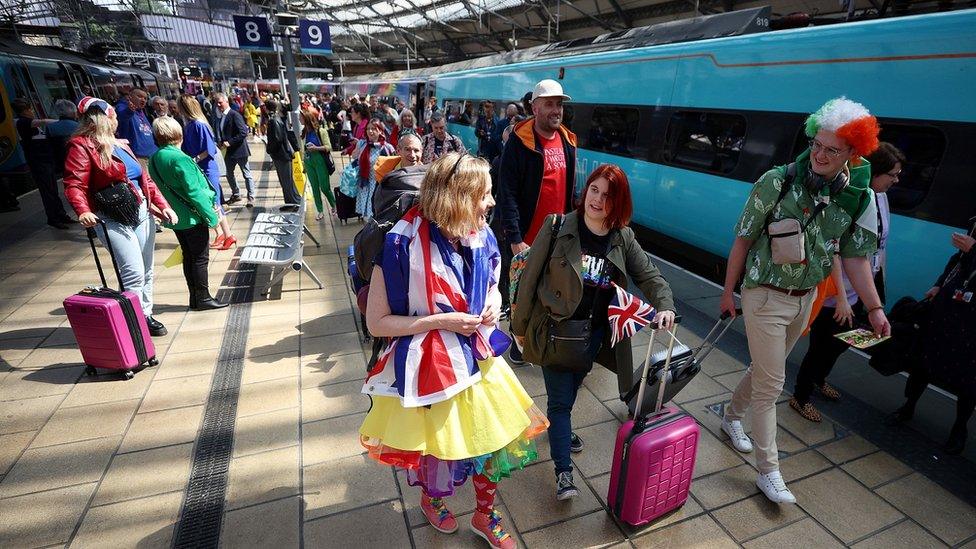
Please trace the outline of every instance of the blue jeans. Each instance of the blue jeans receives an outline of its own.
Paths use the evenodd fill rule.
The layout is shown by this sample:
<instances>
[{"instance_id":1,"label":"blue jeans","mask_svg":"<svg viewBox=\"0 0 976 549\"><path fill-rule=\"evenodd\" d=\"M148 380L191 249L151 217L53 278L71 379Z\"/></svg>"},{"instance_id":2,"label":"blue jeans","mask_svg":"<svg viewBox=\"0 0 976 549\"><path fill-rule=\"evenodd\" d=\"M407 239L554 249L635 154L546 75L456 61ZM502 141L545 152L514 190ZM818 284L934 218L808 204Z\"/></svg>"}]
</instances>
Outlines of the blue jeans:
<instances>
[{"instance_id":1,"label":"blue jeans","mask_svg":"<svg viewBox=\"0 0 976 549\"><path fill-rule=\"evenodd\" d=\"M239 167L245 180L247 199L254 199L254 183L248 163L249 157L233 159L225 158L226 172L226 177L231 188L232 192L232 196L240 196L240 190L234 174L235 167Z\"/></svg>"},{"instance_id":2,"label":"blue jeans","mask_svg":"<svg viewBox=\"0 0 976 549\"><path fill-rule=\"evenodd\" d=\"M550 424L548 430L550 453L554 463L556 474L573 470L570 454L570 447L572 430L571 421L571 414L579 389L589 370L582 372L565 372L555 371L543 366L543 373L547 396L547 414ZM590 340L589 353L591 358L595 358L599 351L602 343L605 328L595 328Z\"/></svg>"},{"instance_id":3,"label":"blue jeans","mask_svg":"<svg viewBox=\"0 0 976 549\"><path fill-rule=\"evenodd\" d=\"M107 216L99 216L104 222L109 234L110 242L121 276L125 290L132 292L139 297L144 314L148 317L152 315L153 303L155 220L147 211L146 200L143 199L139 209L140 222L135 228L113 220ZM104 246L106 242L102 224L97 224L95 232ZM103 266L108 282L113 275L110 266ZM116 286L111 281L108 286Z\"/></svg>"}]
</instances>

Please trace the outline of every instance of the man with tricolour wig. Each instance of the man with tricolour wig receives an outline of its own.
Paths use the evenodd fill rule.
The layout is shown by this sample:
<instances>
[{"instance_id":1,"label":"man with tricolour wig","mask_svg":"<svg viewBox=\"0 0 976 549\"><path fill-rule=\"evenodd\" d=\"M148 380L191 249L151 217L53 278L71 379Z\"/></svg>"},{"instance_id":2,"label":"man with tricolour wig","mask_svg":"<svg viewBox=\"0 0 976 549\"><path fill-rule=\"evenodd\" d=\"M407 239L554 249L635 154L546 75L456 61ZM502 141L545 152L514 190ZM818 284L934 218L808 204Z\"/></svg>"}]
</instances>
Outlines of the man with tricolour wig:
<instances>
[{"instance_id":1,"label":"man with tricolour wig","mask_svg":"<svg viewBox=\"0 0 976 549\"><path fill-rule=\"evenodd\" d=\"M738 385L723 418L722 428L738 452L752 452L753 446L741 423L747 409L752 408L752 433L756 448L757 486L774 503L796 503L780 472L776 440L777 428L775 403L784 386L786 358L808 323L818 284L830 275L834 254L838 253L853 286L865 306L871 326L877 335L890 335L890 327L873 280L869 258L878 247L877 211L870 184L870 165L863 158L878 147L879 124L863 105L842 97L828 102L807 119L805 130L811 145L789 165L776 167L765 173L753 187L735 229L736 237L729 255L720 312L736 315L733 289L742 276L741 303L751 359L750 367Z\"/></svg>"}]
</instances>

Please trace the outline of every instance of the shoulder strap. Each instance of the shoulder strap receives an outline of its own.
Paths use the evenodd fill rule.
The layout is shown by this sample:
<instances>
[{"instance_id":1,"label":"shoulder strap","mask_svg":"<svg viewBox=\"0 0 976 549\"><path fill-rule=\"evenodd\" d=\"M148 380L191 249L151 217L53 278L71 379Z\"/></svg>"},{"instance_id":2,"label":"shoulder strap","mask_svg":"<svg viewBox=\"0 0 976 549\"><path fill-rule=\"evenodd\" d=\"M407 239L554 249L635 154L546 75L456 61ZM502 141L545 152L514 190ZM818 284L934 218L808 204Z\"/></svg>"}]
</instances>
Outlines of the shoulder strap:
<instances>
[{"instance_id":1,"label":"shoulder strap","mask_svg":"<svg viewBox=\"0 0 976 549\"><path fill-rule=\"evenodd\" d=\"M552 227L552 232L550 240L548 249L547 258L551 256L553 251L556 238L559 231L564 220L564 214L556 214L556 218L555 216Z\"/></svg>"},{"instance_id":2,"label":"shoulder strap","mask_svg":"<svg viewBox=\"0 0 976 549\"><path fill-rule=\"evenodd\" d=\"M768 226L772 220L773 213L777 207L784 199L789 191L796 176L796 162L792 162L786 166L786 168L784 177L779 194L775 203L768 213L765 220L763 232L765 233L768 230Z\"/></svg>"},{"instance_id":3,"label":"shoulder strap","mask_svg":"<svg viewBox=\"0 0 976 549\"><path fill-rule=\"evenodd\" d=\"M166 181L162 180L158 182L154 180L157 186L162 185L166 186L173 194L174 196L194 213L198 215L201 215L192 203L180 194L176 189L169 185ZM149 158L148 166L153 167L158 174L158 168L155 168L155 162L156 154ZM202 169L194 162L196 166L204 176L206 179L206 174L203 174Z\"/></svg>"}]
</instances>

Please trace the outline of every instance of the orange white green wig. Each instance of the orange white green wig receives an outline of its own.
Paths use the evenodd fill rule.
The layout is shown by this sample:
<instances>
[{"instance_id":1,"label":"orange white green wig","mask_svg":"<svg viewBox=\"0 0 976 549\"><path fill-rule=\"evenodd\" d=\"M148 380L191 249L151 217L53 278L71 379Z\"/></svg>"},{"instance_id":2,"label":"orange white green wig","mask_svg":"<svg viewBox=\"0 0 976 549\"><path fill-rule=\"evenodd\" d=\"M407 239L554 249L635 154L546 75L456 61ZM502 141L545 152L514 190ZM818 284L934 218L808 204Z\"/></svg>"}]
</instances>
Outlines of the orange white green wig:
<instances>
[{"instance_id":1,"label":"orange white green wig","mask_svg":"<svg viewBox=\"0 0 976 549\"><path fill-rule=\"evenodd\" d=\"M822 129L833 133L847 142L859 156L866 156L875 151L880 143L878 137L880 130L877 120L867 109L864 105L850 100L844 97L840 97L829 101L817 111L809 116L805 125L805 134L812 139Z\"/></svg>"}]
</instances>

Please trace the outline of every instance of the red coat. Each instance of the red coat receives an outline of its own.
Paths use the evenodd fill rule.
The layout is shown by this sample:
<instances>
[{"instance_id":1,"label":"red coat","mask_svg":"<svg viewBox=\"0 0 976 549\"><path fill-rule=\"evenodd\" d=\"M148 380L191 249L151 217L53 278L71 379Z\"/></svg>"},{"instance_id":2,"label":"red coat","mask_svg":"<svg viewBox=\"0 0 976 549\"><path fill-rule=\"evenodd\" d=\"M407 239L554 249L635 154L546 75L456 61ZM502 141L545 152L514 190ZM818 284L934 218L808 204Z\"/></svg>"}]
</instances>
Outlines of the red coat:
<instances>
[{"instance_id":1,"label":"red coat","mask_svg":"<svg viewBox=\"0 0 976 549\"><path fill-rule=\"evenodd\" d=\"M110 165L105 165L94 141L88 137L76 136L68 140L67 145L64 175L65 196L78 216L90 212L95 212L95 203L92 196L96 192L120 180L127 180L125 164L114 154ZM148 170L144 169L139 184L144 196L161 211L170 206L149 175ZM122 147L135 157L128 145L120 143Z\"/></svg>"}]
</instances>

